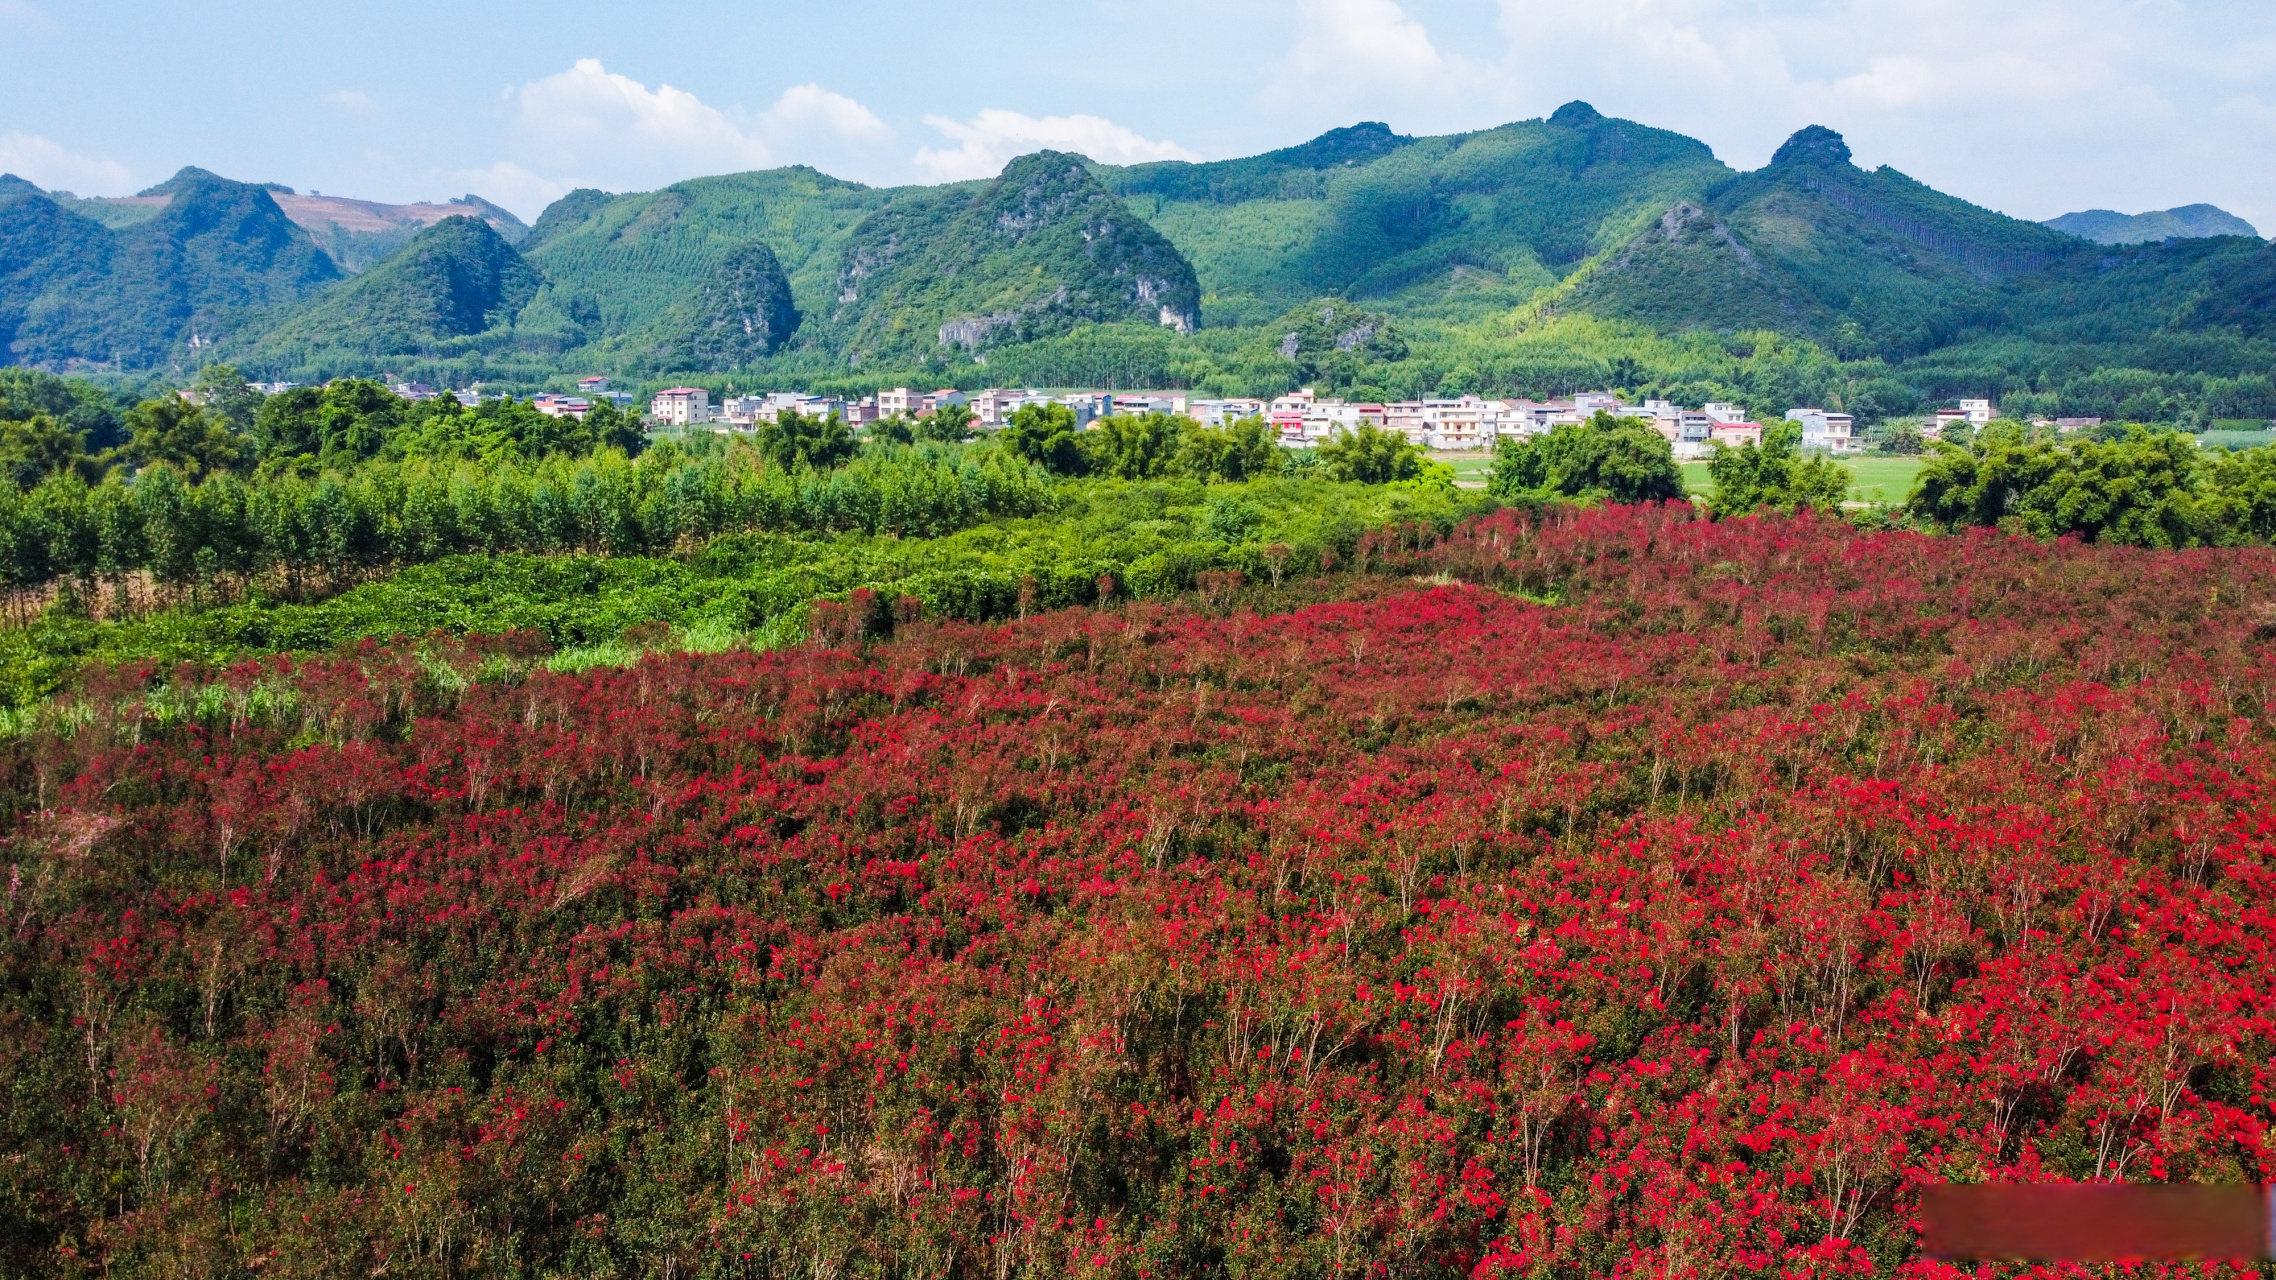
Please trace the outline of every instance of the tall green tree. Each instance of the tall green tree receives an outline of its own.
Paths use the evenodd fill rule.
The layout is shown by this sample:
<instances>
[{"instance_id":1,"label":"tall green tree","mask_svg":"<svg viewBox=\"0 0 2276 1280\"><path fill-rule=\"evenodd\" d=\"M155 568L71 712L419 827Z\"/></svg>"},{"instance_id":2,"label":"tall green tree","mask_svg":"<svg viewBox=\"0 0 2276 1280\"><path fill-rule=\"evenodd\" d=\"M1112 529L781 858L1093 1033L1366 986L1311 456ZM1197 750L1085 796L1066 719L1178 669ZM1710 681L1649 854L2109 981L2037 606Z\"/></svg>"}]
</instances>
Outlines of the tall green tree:
<instances>
[{"instance_id":1,"label":"tall green tree","mask_svg":"<svg viewBox=\"0 0 2276 1280\"><path fill-rule=\"evenodd\" d=\"M250 385L234 365L214 364L201 369L192 384L191 390L208 411L220 419L235 434L246 435L252 432L259 407L265 396Z\"/></svg>"},{"instance_id":2,"label":"tall green tree","mask_svg":"<svg viewBox=\"0 0 2276 1280\"><path fill-rule=\"evenodd\" d=\"M1284 466L1284 457L1271 425L1259 416L1231 422L1222 428L1198 427L1185 432L1176 462L1176 471L1204 480L1238 482L1280 473Z\"/></svg>"},{"instance_id":3,"label":"tall green tree","mask_svg":"<svg viewBox=\"0 0 2276 1280\"><path fill-rule=\"evenodd\" d=\"M1941 443L1917 480L1906 507L1915 516L1943 527L1996 526L2039 537L2066 536L2152 547L2186 547L2236 539L2262 521L2261 468L2245 461L2209 465L2192 437L2182 433L2131 426L2121 439L2059 441L2011 421L1995 420L1964 443Z\"/></svg>"},{"instance_id":4,"label":"tall green tree","mask_svg":"<svg viewBox=\"0 0 2276 1280\"><path fill-rule=\"evenodd\" d=\"M1600 410L1585 423L1562 425L1545 434L1505 437L1496 443L1496 460L1489 481L1489 491L1500 497L1584 497L1619 503L1677 500L1685 494L1683 482L1668 442L1640 419L1616 417Z\"/></svg>"},{"instance_id":5,"label":"tall green tree","mask_svg":"<svg viewBox=\"0 0 2276 1280\"><path fill-rule=\"evenodd\" d=\"M978 415L966 405L951 403L939 407L930 414L917 419L914 430L920 438L950 443L962 442L970 437Z\"/></svg>"},{"instance_id":6,"label":"tall green tree","mask_svg":"<svg viewBox=\"0 0 2276 1280\"><path fill-rule=\"evenodd\" d=\"M999 436L1000 444L1014 454L1059 475L1079 475L1088 473L1089 460L1079 438L1075 411L1067 405L1041 401L1026 403L1012 412Z\"/></svg>"},{"instance_id":7,"label":"tall green tree","mask_svg":"<svg viewBox=\"0 0 2276 1280\"><path fill-rule=\"evenodd\" d=\"M1714 485L1708 505L1717 518L1741 515L1763 508L1790 512L1803 510L1838 511L1851 481L1851 473L1822 453L1804 454L1798 446L1803 434L1801 424L1789 421L1766 427L1759 445L1750 443L1734 449L1717 444L1709 460L1709 473Z\"/></svg>"},{"instance_id":8,"label":"tall green tree","mask_svg":"<svg viewBox=\"0 0 2276 1280\"><path fill-rule=\"evenodd\" d=\"M1098 420L1080 440L1093 474L1125 479L1152 479L1169 474L1178 457L1187 420L1158 412L1135 416L1111 416Z\"/></svg>"},{"instance_id":9,"label":"tall green tree","mask_svg":"<svg viewBox=\"0 0 2276 1280\"><path fill-rule=\"evenodd\" d=\"M84 433L71 429L47 413L38 413L24 421L0 421L0 468L18 488L27 491L49 477L75 471L99 471L101 466L86 456Z\"/></svg>"},{"instance_id":10,"label":"tall green tree","mask_svg":"<svg viewBox=\"0 0 2276 1280\"><path fill-rule=\"evenodd\" d=\"M251 442L230 432L224 423L200 406L173 394L142 402L128 413L129 441L119 451L123 460L138 467L161 463L173 466L192 478L249 465L255 452Z\"/></svg>"},{"instance_id":11,"label":"tall green tree","mask_svg":"<svg viewBox=\"0 0 2276 1280\"><path fill-rule=\"evenodd\" d=\"M816 470L827 470L849 459L858 451L859 442L837 414L806 415L785 407L773 421L760 424L754 437L757 447L782 468L809 467Z\"/></svg>"},{"instance_id":12,"label":"tall green tree","mask_svg":"<svg viewBox=\"0 0 2276 1280\"><path fill-rule=\"evenodd\" d=\"M1320 463L1331 479L1342 481L1376 484L1412 479L1422 473L1424 453L1401 433L1384 429L1371 423L1361 422L1354 429L1337 433L1317 447Z\"/></svg>"}]
</instances>

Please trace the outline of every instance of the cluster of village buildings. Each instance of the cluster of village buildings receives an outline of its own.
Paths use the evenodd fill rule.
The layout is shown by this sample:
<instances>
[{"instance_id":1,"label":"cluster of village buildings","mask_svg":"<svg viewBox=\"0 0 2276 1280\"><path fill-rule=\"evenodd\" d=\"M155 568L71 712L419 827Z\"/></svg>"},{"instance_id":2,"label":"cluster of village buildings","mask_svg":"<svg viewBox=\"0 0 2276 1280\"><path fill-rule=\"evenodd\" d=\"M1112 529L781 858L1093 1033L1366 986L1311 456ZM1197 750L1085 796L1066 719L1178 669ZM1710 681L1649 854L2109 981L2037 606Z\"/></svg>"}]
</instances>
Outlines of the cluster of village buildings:
<instances>
[{"instance_id":1,"label":"cluster of village buildings","mask_svg":"<svg viewBox=\"0 0 2276 1280\"><path fill-rule=\"evenodd\" d=\"M1491 451L1501 438L1542 434L1562 425L1586 423L1597 411L1644 421L1666 438L1679 459L1703 458L1718 444L1731 447L1760 442L1764 427L1737 405L1711 402L1692 409L1658 398L1629 404L1613 392L1584 392L1562 400L1488 399L1472 396L1377 403L1322 397L1309 387L1279 397L1210 399L1179 392L1038 391L1010 389L917 391L902 386L857 399L795 392L770 392L714 399L705 387L672 387L655 394L647 409L649 421L661 427L748 431L788 410L815 417L836 416L857 429L891 416L921 418L952 404L967 407L981 428L999 428L1024 404L1049 403L1067 407L1081 428L1107 416L1176 415L1213 427L1262 418L1285 447L1311 448L1364 423L1397 432L1419 447L1445 451ZM1813 407L1794 407L1785 416L1803 426L1802 448L1846 455L1865 450L1850 414ZM543 393L530 401L541 414L581 418L603 400L629 411L636 397L611 388L607 376L580 378L577 395ZM1990 399L1965 399L1937 412L1920 430L1932 440L1954 425L1982 426L1995 415ZM443 391L418 383L398 382L390 390L413 401L449 395L467 404L480 403L479 390ZM2050 424L2068 430L2099 425L2100 418L2063 418ZM292 383L254 384L268 394L284 390Z\"/></svg>"},{"instance_id":2,"label":"cluster of village buildings","mask_svg":"<svg viewBox=\"0 0 2276 1280\"><path fill-rule=\"evenodd\" d=\"M1589 392L1547 401L1487 399L1476 396L1376 403L1324 397L1307 388L1274 398L1206 399L1175 392L1082 392L1050 394L1034 390L918 391L900 387L856 400L787 391L728 397L716 405L705 388L673 387L655 395L648 414L659 425L684 428L706 425L722 431L748 430L788 409L809 416L835 415L856 428L896 414L920 418L950 404L968 407L981 427L998 427L1023 405L1042 402L1067 406L1081 427L1111 415L1171 414L1214 427L1249 419L1264 419L1284 446L1309 449L1364 423L1400 433L1417 446L1442 451L1489 451L1504 437L1542 434L1562 425L1583 423L1599 411L1643 420L1668 439L1679 458L1703 457L1717 444L1733 447L1760 440L1764 427L1736 405L1715 402L1689 409L1658 398L1628 404L1613 392ZM1849 414L1799 406L1787 415L1804 426L1803 447L1837 453L1860 453L1864 446ZM1980 424L1992 416L1989 401L1963 401L1950 419Z\"/></svg>"}]
</instances>

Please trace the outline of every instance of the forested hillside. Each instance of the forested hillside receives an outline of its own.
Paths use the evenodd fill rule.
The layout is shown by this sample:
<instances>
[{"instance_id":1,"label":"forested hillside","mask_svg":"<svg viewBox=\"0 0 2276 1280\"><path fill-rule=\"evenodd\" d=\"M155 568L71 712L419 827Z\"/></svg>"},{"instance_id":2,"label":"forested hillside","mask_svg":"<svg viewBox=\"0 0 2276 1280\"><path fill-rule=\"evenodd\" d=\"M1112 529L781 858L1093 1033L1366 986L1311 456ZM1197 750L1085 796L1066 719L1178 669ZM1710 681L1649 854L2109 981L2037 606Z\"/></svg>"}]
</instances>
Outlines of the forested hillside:
<instances>
[{"instance_id":1,"label":"forested hillside","mask_svg":"<svg viewBox=\"0 0 2276 1280\"><path fill-rule=\"evenodd\" d=\"M185 357L236 332L263 327L279 309L341 278L340 270L303 229L288 220L266 189L188 168L144 195L167 199L148 216L116 229L66 209L31 184L9 177L0 184L0 347L17 363L86 361L134 368Z\"/></svg>"},{"instance_id":2,"label":"forested hillside","mask_svg":"<svg viewBox=\"0 0 2276 1280\"><path fill-rule=\"evenodd\" d=\"M2132 215L2102 209L2077 212L2046 221L2043 225L2104 244L2136 244L2170 239L2241 235L2258 237L2258 231L2247 221L2210 204L2198 204Z\"/></svg>"},{"instance_id":3,"label":"forested hillside","mask_svg":"<svg viewBox=\"0 0 2276 1280\"><path fill-rule=\"evenodd\" d=\"M874 190L799 167L696 179L647 193L569 192L511 248L515 227L443 255L499 287L437 286L435 240L403 245L350 284L276 205L280 194L195 171L131 201L52 200L20 180L0 184L0 319L17 360L183 378L217 357L271 379L393 374L441 385L566 389L571 374L864 393L882 384L1176 386L1216 395L1272 395L1301 384L1364 397L1483 393L1547 396L1595 386L1781 411L1803 398L1850 410L1868 424L1964 395L1991 397L2021 413L2120 416L2175 424L2276 417L2276 340L2267 332L2276 290L2276 248L2242 235L2107 246L1975 206L1886 168L1862 170L1831 130L1804 128L1759 172L1734 173L1699 142L1569 103L1549 117L1469 134L1414 138L1368 122L1248 159L1113 168L1076 158L1024 157L994 181ZM1385 339L1314 353L1302 317L1357 309Z\"/></svg>"},{"instance_id":4,"label":"forested hillside","mask_svg":"<svg viewBox=\"0 0 2276 1280\"><path fill-rule=\"evenodd\" d=\"M1343 294L1370 304L1469 319L1521 303L1591 254L1620 243L1651 217L1732 174L1703 144L1673 133L1603 116L1577 101L1548 117L1481 132L1420 139L1400 138L1379 124L1336 131L1302 146L1247 159L1203 164L1166 163L1102 171L1106 180L1192 259L1203 283L1204 318L1213 324L1255 324L1315 295Z\"/></svg>"},{"instance_id":5,"label":"forested hillside","mask_svg":"<svg viewBox=\"0 0 2276 1280\"><path fill-rule=\"evenodd\" d=\"M951 187L902 192L854 228L844 247L831 319L835 344L850 364L953 348L970 355L991 347L1061 334L1079 323L1151 322L1187 333L1199 326L1199 289L1193 268L1166 239L1097 182L1083 157L1046 151L1014 160L999 177L974 189Z\"/></svg>"},{"instance_id":6,"label":"forested hillside","mask_svg":"<svg viewBox=\"0 0 2276 1280\"><path fill-rule=\"evenodd\" d=\"M296 368L329 367L351 374L375 359L405 355L442 356L490 341L512 342L514 320L540 288L540 277L486 221L462 215L435 223L378 265L311 302L263 336L250 348L249 363Z\"/></svg>"}]
</instances>

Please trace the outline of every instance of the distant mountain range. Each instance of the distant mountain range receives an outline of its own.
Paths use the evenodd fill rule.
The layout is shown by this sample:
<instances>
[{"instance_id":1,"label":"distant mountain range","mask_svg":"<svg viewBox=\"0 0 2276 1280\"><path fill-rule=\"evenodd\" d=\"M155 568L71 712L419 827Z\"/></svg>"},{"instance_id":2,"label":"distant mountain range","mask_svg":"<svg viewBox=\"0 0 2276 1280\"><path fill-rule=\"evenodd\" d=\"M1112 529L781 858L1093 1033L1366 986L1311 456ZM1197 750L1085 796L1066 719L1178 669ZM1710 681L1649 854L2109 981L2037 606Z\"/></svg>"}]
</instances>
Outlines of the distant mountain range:
<instances>
[{"instance_id":1,"label":"distant mountain range","mask_svg":"<svg viewBox=\"0 0 2276 1280\"><path fill-rule=\"evenodd\" d=\"M2257 230L2248 222L2211 204L2196 204L2132 215L2098 209L2071 213L2047 221L2042 225L2100 243L2112 245L2145 243L2177 238L2199 238L2223 236L2258 236Z\"/></svg>"},{"instance_id":2,"label":"distant mountain range","mask_svg":"<svg viewBox=\"0 0 2276 1280\"><path fill-rule=\"evenodd\" d=\"M0 178L0 341L11 361L129 368L227 357L262 373L304 378L453 361L461 371L600 369L633 375L732 370L790 357L809 370L953 369L1092 326L1130 336L1235 328L1253 333L1210 349L1275 351L1298 309L1334 297L1388 323L1442 327L1578 313L1638 322L1663 332L1769 330L1817 341L1844 355L1909 359L1973 337L2104 344L2184 332L2267 335L2276 288L2276 253L2240 221L2204 205L2133 217L2091 211L2036 225L1939 193L1889 168L1859 169L1839 135L1815 126L1796 133L1763 170L1735 172L1697 141L1570 103L1549 117L1473 133L1417 138L1364 122L1282 150L1237 160L1114 167L1051 151L1014 160L997 179L930 187L870 188L797 167L697 179L645 193L570 192L529 226L473 196L442 204L385 205L234 182L193 168L137 197L91 201Z\"/></svg>"},{"instance_id":3,"label":"distant mountain range","mask_svg":"<svg viewBox=\"0 0 2276 1280\"><path fill-rule=\"evenodd\" d=\"M357 273L408 243L417 232L448 217L471 215L487 221L508 243L518 243L530 230L513 213L474 194L441 203L391 204L340 197L296 193L290 186L261 184L288 219L305 230L344 272ZM170 184L129 197L77 197L65 192L48 193L57 203L116 230L149 220L171 203Z\"/></svg>"}]
</instances>

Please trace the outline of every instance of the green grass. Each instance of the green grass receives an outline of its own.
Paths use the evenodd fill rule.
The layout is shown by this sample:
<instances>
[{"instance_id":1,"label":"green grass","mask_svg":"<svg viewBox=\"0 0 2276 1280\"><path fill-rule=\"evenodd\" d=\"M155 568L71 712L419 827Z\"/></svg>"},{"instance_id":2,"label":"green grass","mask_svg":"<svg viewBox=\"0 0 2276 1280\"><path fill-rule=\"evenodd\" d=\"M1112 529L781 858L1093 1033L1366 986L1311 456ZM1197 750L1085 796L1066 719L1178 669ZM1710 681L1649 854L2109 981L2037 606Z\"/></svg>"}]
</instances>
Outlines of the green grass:
<instances>
[{"instance_id":1,"label":"green grass","mask_svg":"<svg viewBox=\"0 0 2276 1280\"><path fill-rule=\"evenodd\" d=\"M1848 499L1853 502L1896 506L1904 501L1925 461L1917 457L1867 455L1840 459L1841 464L1853 474ZM1681 464L1687 490L1696 496L1707 496L1713 489L1706 462L1697 461Z\"/></svg>"},{"instance_id":2,"label":"green grass","mask_svg":"<svg viewBox=\"0 0 2276 1280\"><path fill-rule=\"evenodd\" d=\"M2200 445L2207 448L2220 447L2231 449L2246 449L2266 446L2276 442L2276 433L2271 433L2263 424L2247 420L2218 420L2213 430L2196 433L2196 437Z\"/></svg>"}]
</instances>

